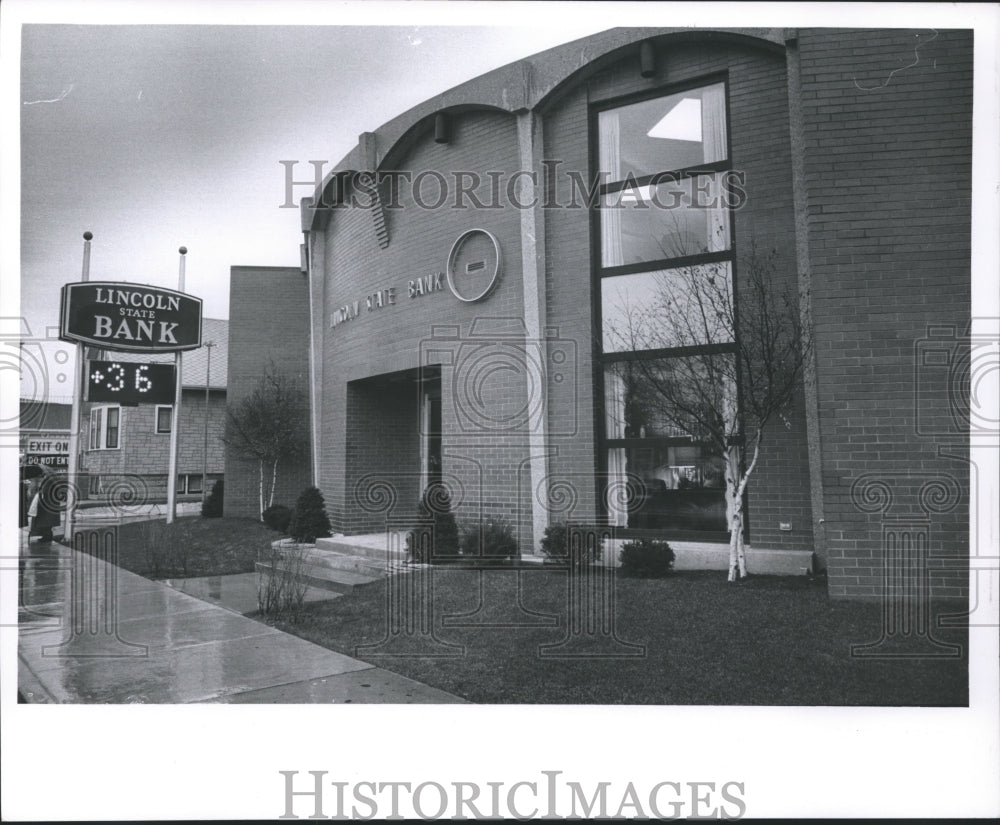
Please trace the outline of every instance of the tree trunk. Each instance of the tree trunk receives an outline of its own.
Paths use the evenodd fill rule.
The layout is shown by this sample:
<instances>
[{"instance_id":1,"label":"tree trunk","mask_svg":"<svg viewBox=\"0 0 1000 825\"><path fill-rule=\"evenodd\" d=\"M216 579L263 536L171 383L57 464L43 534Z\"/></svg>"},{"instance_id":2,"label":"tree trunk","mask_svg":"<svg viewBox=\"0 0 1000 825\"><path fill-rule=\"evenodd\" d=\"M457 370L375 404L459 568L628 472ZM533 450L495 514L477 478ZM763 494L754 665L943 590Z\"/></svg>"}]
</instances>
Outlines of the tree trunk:
<instances>
[{"instance_id":1,"label":"tree trunk","mask_svg":"<svg viewBox=\"0 0 1000 825\"><path fill-rule=\"evenodd\" d=\"M727 522L730 534L729 570L728 581L734 582L746 576L745 559L741 565L743 528L743 512L740 491L740 450L738 446L732 445L727 448L725 469Z\"/></svg>"},{"instance_id":2,"label":"tree trunk","mask_svg":"<svg viewBox=\"0 0 1000 825\"><path fill-rule=\"evenodd\" d=\"M754 450L752 460L744 473L740 474L740 449L734 445L727 448L726 460L727 516L730 532L729 582L736 582L748 575L745 557L743 496L750 476L758 460L762 431L758 428L754 443Z\"/></svg>"},{"instance_id":3,"label":"tree trunk","mask_svg":"<svg viewBox=\"0 0 1000 825\"><path fill-rule=\"evenodd\" d=\"M269 499L268 504L269 507L273 506L276 484L278 461L277 457L273 462L272 467L272 474Z\"/></svg>"},{"instance_id":4,"label":"tree trunk","mask_svg":"<svg viewBox=\"0 0 1000 825\"><path fill-rule=\"evenodd\" d=\"M263 522L264 500L264 466L263 461L261 458L258 462L259 488L259 519Z\"/></svg>"}]
</instances>

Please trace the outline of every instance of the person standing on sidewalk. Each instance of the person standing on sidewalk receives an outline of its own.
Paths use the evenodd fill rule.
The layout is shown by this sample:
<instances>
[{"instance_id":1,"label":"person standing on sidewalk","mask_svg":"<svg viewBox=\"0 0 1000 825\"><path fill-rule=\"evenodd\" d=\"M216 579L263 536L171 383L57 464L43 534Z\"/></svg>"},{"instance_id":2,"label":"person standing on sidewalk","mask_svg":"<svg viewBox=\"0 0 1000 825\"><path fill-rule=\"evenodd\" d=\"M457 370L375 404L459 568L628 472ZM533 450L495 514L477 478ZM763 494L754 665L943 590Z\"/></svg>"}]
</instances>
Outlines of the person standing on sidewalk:
<instances>
[{"instance_id":1,"label":"person standing on sidewalk","mask_svg":"<svg viewBox=\"0 0 1000 825\"><path fill-rule=\"evenodd\" d=\"M46 471L39 476L30 480L28 491L29 542L32 536L38 536L41 542L50 542L54 539L52 529L60 523L60 509L56 500L56 486L57 480L54 473Z\"/></svg>"}]
</instances>

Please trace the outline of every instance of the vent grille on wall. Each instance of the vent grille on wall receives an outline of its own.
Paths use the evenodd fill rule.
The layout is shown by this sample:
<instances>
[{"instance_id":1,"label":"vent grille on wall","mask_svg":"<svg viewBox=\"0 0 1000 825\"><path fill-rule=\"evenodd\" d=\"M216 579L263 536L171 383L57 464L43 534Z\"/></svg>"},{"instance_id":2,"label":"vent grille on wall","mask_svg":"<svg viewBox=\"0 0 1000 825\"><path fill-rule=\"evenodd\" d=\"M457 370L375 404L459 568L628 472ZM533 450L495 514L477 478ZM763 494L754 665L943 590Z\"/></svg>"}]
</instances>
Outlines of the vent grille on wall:
<instances>
[{"instance_id":1,"label":"vent grille on wall","mask_svg":"<svg viewBox=\"0 0 1000 825\"><path fill-rule=\"evenodd\" d=\"M374 192L372 197L373 201L371 211L376 237L379 245L382 250L389 246L389 235L386 223L384 208L378 193Z\"/></svg>"}]
</instances>

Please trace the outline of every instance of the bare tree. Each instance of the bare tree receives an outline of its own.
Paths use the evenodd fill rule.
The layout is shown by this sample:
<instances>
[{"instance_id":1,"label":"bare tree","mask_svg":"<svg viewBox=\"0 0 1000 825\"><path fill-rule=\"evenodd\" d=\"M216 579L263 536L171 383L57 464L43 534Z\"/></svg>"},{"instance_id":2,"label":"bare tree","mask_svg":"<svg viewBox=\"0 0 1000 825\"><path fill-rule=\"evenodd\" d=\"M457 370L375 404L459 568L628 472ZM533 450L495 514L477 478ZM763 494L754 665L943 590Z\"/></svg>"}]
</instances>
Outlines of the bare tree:
<instances>
[{"instance_id":1,"label":"bare tree","mask_svg":"<svg viewBox=\"0 0 1000 825\"><path fill-rule=\"evenodd\" d=\"M610 287L604 299L604 350L638 353L611 365L612 380L621 381L626 421L656 421L659 430L711 445L724 459L726 517L730 538L729 581L746 577L743 494L758 461L767 426L777 420L790 428L789 410L803 381L803 368L812 346L807 326L801 320L798 294L777 284L778 251L760 252L752 244L748 254L739 261L739 300L734 302L732 278L727 263L708 263L657 272L636 283L637 289Z\"/></svg>"},{"instance_id":2,"label":"bare tree","mask_svg":"<svg viewBox=\"0 0 1000 825\"><path fill-rule=\"evenodd\" d=\"M228 407L226 433L222 440L238 454L247 459L256 461L258 469L259 511L262 520L265 508L273 505L278 476L278 465L281 460L295 460L305 455L308 449L305 414L306 405L304 392L297 381L279 372L271 362L252 391L238 402ZM270 475L270 483L266 483L266 476Z\"/></svg>"}]
</instances>

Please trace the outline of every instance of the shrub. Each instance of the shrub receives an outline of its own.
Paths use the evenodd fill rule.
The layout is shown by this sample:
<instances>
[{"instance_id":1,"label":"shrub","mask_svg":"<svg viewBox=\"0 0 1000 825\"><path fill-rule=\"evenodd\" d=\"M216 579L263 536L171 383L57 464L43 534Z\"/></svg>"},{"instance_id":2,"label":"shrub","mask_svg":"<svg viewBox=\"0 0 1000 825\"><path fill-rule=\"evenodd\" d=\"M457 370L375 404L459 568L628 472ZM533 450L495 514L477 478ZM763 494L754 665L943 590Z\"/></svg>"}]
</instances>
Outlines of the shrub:
<instances>
[{"instance_id":1,"label":"shrub","mask_svg":"<svg viewBox=\"0 0 1000 825\"><path fill-rule=\"evenodd\" d=\"M138 541L144 552L147 573L154 578L171 575L187 576L193 540L192 533L193 525L191 519L180 519L168 525L164 520L153 520L140 523L137 533Z\"/></svg>"},{"instance_id":2,"label":"shrub","mask_svg":"<svg viewBox=\"0 0 1000 825\"><path fill-rule=\"evenodd\" d=\"M478 525L471 525L463 530L460 544L463 556L477 558L487 562L500 562L518 556L518 548L514 530L510 523L502 517L490 518Z\"/></svg>"},{"instance_id":3,"label":"shrub","mask_svg":"<svg viewBox=\"0 0 1000 825\"><path fill-rule=\"evenodd\" d=\"M310 487L303 490L297 501L288 526L288 532L296 542L307 543L314 543L317 538L331 536L331 525L325 510L325 504L322 494L318 488Z\"/></svg>"},{"instance_id":4,"label":"shrub","mask_svg":"<svg viewBox=\"0 0 1000 825\"><path fill-rule=\"evenodd\" d=\"M202 510L202 516L206 518L217 518L222 517L223 513L224 491L224 482L221 478L214 483L210 492L203 503Z\"/></svg>"},{"instance_id":5,"label":"shrub","mask_svg":"<svg viewBox=\"0 0 1000 825\"><path fill-rule=\"evenodd\" d=\"M455 560L459 554L459 534L448 491L444 484L434 483L426 488L418 504L414 528L409 531L406 537L407 548L411 561L419 563L445 563Z\"/></svg>"},{"instance_id":6,"label":"shrub","mask_svg":"<svg viewBox=\"0 0 1000 825\"><path fill-rule=\"evenodd\" d=\"M263 514L263 522L271 529L283 534L287 533L292 515L292 511L287 507L280 504L276 504L266 509Z\"/></svg>"},{"instance_id":7,"label":"shrub","mask_svg":"<svg viewBox=\"0 0 1000 825\"><path fill-rule=\"evenodd\" d=\"M620 558L623 572L636 577L660 577L668 575L671 571L675 560L675 553L666 541L644 538L631 541L624 544L620 553Z\"/></svg>"},{"instance_id":8,"label":"shrub","mask_svg":"<svg viewBox=\"0 0 1000 825\"><path fill-rule=\"evenodd\" d=\"M597 561L600 555L600 542L592 545L587 543L585 552L578 551L571 554L569 543L569 525L564 522L550 524L546 528L541 543L541 549L547 561L563 564L569 563L574 567L582 567Z\"/></svg>"},{"instance_id":9,"label":"shrub","mask_svg":"<svg viewBox=\"0 0 1000 825\"><path fill-rule=\"evenodd\" d=\"M264 615L287 618L294 623L298 618L302 608L306 591L308 586L301 576L304 560L304 555L301 547L295 545L276 548L272 546L263 551L260 560L265 562L265 568L258 571L258 610Z\"/></svg>"}]
</instances>

